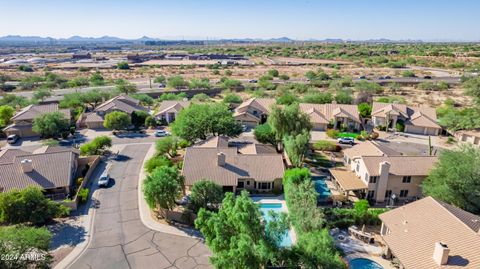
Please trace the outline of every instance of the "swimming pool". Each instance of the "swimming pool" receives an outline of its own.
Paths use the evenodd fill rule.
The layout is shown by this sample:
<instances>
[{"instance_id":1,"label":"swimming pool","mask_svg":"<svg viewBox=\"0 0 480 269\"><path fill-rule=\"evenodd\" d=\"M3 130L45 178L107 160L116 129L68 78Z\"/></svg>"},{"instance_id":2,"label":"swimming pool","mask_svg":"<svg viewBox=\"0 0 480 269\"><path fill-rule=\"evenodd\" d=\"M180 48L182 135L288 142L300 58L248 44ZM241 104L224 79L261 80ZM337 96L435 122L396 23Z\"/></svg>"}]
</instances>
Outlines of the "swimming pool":
<instances>
[{"instance_id":1,"label":"swimming pool","mask_svg":"<svg viewBox=\"0 0 480 269\"><path fill-rule=\"evenodd\" d=\"M355 258L357 259L352 259L349 263L351 269L384 269L382 266L375 262L369 259L363 258Z\"/></svg>"},{"instance_id":2,"label":"swimming pool","mask_svg":"<svg viewBox=\"0 0 480 269\"><path fill-rule=\"evenodd\" d=\"M271 221L271 218L268 213L269 211L273 211L277 213L279 213L283 212L282 209L282 204L278 203L260 203L260 210L265 221L267 222ZM285 233L280 244L281 247L288 247L292 245L292 241L290 233L290 231L286 232L288 233Z\"/></svg>"},{"instance_id":3,"label":"swimming pool","mask_svg":"<svg viewBox=\"0 0 480 269\"><path fill-rule=\"evenodd\" d=\"M319 193L318 200L320 201L324 201L328 199L331 195L331 193L325 181L325 178L323 177L314 177L313 180L315 190Z\"/></svg>"}]
</instances>

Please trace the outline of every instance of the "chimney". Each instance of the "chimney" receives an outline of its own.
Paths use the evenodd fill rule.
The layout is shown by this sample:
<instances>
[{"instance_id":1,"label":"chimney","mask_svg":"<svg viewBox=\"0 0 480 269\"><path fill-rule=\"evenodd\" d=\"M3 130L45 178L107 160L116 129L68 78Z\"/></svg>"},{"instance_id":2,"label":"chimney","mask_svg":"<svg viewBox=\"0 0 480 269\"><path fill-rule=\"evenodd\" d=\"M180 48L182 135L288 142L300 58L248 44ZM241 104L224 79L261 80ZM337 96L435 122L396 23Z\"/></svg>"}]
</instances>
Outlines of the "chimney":
<instances>
[{"instance_id":1,"label":"chimney","mask_svg":"<svg viewBox=\"0 0 480 269\"><path fill-rule=\"evenodd\" d=\"M433 256L435 262L439 265L446 265L448 262L449 253L450 251L447 245L441 242L436 242L435 245Z\"/></svg>"},{"instance_id":2,"label":"chimney","mask_svg":"<svg viewBox=\"0 0 480 269\"><path fill-rule=\"evenodd\" d=\"M218 166L225 166L226 159L226 155L222 152L221 152L217 154L217 162Z\"/></svg>"},{"instance_id":3,"label":"chimney","mask_svg":"<svg viewBox=\"0 0 480 269\"><path fill-rule=\"evenodd\" d=\"M25 159L21 161L21 166L22 170L24 173L28 173L33 171L33 164L32 160L28 159Z\"/></svg>"},{"instance_id":4,"label":"chimney","mask_svg":"<svg viewBox=\"0 0 480 269\"><path fill-rule=\"evenodd\" d=\"M388 178L390 166L390 163L386 161L380 163L379 171L380 177L385 176Z\"/></svg>"}]
</instances>

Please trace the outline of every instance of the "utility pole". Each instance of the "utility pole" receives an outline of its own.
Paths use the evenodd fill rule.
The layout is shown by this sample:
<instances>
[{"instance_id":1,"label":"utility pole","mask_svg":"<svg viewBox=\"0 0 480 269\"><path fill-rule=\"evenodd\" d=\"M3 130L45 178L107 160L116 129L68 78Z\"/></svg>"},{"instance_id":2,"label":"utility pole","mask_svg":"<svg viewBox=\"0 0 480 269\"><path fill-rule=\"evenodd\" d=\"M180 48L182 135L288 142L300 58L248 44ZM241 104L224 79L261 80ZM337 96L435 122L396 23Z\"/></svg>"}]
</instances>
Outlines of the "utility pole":
<instances>
[{"instance_id":1,"label":"utility pole","mask_svg":"<svg viewBox=\"0 0 480 269\"><path fill-rule=\"evenodd\" d=\"M431 144L431 137L430 135L428 140L429 144L429 156L432 156L432 150L433 148Z\"/></svg>"}]
</instances>

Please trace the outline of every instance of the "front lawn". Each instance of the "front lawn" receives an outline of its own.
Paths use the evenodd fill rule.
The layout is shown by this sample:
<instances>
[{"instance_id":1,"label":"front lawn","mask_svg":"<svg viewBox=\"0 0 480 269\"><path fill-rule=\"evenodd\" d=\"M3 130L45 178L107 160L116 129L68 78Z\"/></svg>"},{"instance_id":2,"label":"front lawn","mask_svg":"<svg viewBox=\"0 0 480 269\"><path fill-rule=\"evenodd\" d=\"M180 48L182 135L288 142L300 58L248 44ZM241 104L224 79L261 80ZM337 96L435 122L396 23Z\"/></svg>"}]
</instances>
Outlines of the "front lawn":
<instances>
[{"instance_id":1,"label":"front lawn","mask_svg":"<svg viewBox=\"0 0 480 269\"><path fill-rule=\"evenodd\" d=\"M348 137L356 139L360 134L360 133L343 132L342 132L338 134L338 138L341 138Z\"/></svg>"}]
</instances>

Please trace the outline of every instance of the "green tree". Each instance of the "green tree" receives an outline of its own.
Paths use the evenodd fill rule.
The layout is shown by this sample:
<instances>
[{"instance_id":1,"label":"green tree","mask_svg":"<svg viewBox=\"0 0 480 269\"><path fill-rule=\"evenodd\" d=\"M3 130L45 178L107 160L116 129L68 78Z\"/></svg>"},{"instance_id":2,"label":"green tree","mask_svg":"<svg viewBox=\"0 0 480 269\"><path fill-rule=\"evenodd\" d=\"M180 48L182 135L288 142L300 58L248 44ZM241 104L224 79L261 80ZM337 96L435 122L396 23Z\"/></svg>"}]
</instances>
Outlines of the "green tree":
<instances>
[{"instance_id":1,"label":"green tree","mask_svg":"<svg viewBox=\"0 0 480 269\"><path fill-rule=\"evenodd\" d=\"M352 104L354 99L352 94L351 90L341 89L336 92L335 101L339 104Z\"/></svg>"},{"instance_id":2,"label":"green tree","mask_svg":"<svg viewBox=\"0 0 480 269\"><path fill-rule=\"evenodd\" d=\"M238 104L242 103L242 99L239 95L232 93L227 93L223 99L223 102L230 104Z\"/></svg>"},{"instance_id":3,"label":"green tree","mask_svg":"<svg viewBox=\"0 0 480 269\"><path fill-rule=\"evenodd\" d=\"M43 88L41 88L37 90L33 93L33 98L37 100L44 101L44 99L49 97L53 95L52 94L51 90Z\"/></svg>"},{"instance_id":4,"label":"green tree","mask_svg":"<svg viewBox=\"0 0 480 269\"><path fill-rule=\"evenodd\" d=\"M160 167L165 166L169 167L173 166L173 164L171 160L164 156L155 156L147 160L147 161L144 166L145 171L146 171L149 173L153 172L157 167Z\"/></svg>"},{"instance_id":5,"label":"green tree","mask_svg":"<svg viewBox=\"0 0 480 269\"><path fill-rule=\"evenodd\" d=\"M271 144L275 146L277 143L276 137L274 132L268 123L263 123L265 124L258 125L254 130L254 135L256 140L262 143L267 143Z\"/></svg>"},{"instance_id":6,"label":"green tree","mask_svg":"<svg viewBox=\"0 0 480 269\"><path fill-rule=\"evenodd\" d=\"M172 76L167 79L167 87L172 88L179 88L187 86L188 84L184 79L182 76Z\"/></svg>"},{"instance_id":7,"label":"green tree","mask_svg":"<svg viewBox=\"0 0 480 269\"><path fill-rule=\"evenodd\" d=\"M4 106L0 106L0 127L2 127L6 126L10 123L10 119L12 118L15 113L15 109L12 107L8 105L2 105Z\"/></svg>"},{"instance_id":8,"label":"green tree","mask_svg":"<svg viewBox=\"0 0 480 269\"><path fill-rule=\"evenodd\" d=\"M204 140L210 135L218 135L235 136L241 133L241 126L235 120L232 113L224 103L207 103L205 104L193 104L187 108L183 109L178 115L175 121L171 126L172 131L177 136L192 142L198 139Z\"/></svg>"},{"instance_id":9,"label":"green tree","mask_svg":"<svg viewBox=\"0 0 480 269\"><path fill-rule=\"evenodd\" d=\"M93 86L101 86L105 85L105 82L103 77L100 72L96 71L90 78L90 85Z\"/></svg>"},{"instance_id":10,"label":"green tree","mask_svg":"<svg viewBox=\"0 0 480 269\"><path fill-rule=\"evenodd\" d=\"M95 137L91 142L83 144L80 148L80 151L81 155L101 155L108 149L112 146L112 139L107 136L103 135L101 136Z\"/></svg>"},{"instance_id":11,"label":"green tree","mask_svg":"<svg viewBox=\"0 0 480 269\"><path fill-rule=\"evenodd\" d=\"M104 125L105 128L115 130L121 130L126 129L131 123L131 121L130 117L127 113L118 111L114 111L109 113L105 116Z\"/></svg>"},{"instance_id":12,"label":"green tree","mask_svg":"<svg viewBox=\"0 0 480 269\"><path fill-rule=\"evenodd\" d=\"M183 179L176 168L165 166L160 166L147 176L144 182L143 191L148 205L152 208L158 207L163 212L163 216L167 217L165 210L172 210L176 206L175 201L182 193Z\"/></svg>"},{"instance_id":13,"label":"green tree","mask_svg":"<svg viewBox=\"0 0 480 269\"><path fill-rule=\"evenodd\" d=\"M2 99L0 99L0 105L8 105L15 108L18 106L20 107L24 107L30 104L30 103L26 97L14 95L15 94L4 94Z\"/></svg>"},{"instance_id":14,"label":"green tree","mask_svg":"<svg viewBox=\"0 0 480 269\"><path fill-rule=\"evenodd\" d=\"M296 250L298 251L299 261L299 265L303 268L314 268L343 269L347 267L342 260L339 254L335 249L335 246L332 237L328 233L328 229L319 229L321 230L314 231L300 235L296 245Z\"/></svg>"},{"instance_id":15,"label":"green tree","mask_svg":"<svg viewBox=\"0 0 480 269\"><path fill-rule=\"evenodd\" d=\"M48 251L52 236L49 230L44 227L38 228L19 225L20 226L6 226L0 227L0 252L4 257L8 257L12 259L0 259L0 268L8 269L23 268L49 268L52 258ZM28 253L34 253L41 256L41 259L34 259L33 255L29 258ZM21 259L23 254L26 259Z\"/></svg>"},{"instance_id":16,"label":"green tree","mask_svg":"<svg viewBox=\"0 0 480 269\"><path fill-rule=\"evenodd\" d=\"M242 85L242 83L238 80L226 78L225 77L220 80L220 85L218 86L224 89L227 89L232 90L236 89Z\"/></svg>"},{"instance_id":17,"label":"green tree","mask_svg":"<svg viewBox=\"0 0 480 269\"><path fill-rule=\"evenodd\" d=\"M310 133L306 130L303 132L295 136L286 135L283 140L284 146L290 160L293 166L297 167L301 167L306 153L309 147Z\"/></svg>"},{"instance_id":18,"label":"green tree","mask_svg":"<svg viewBox=\"0 0 480 269\"><path fill-rule=\"evenodd\" d=\"M189 89L210 89L211 87L210 82L208 78L196 79L194 78L193 80L192 78L188 84Z\"/></svg>"},{"instance_id":19,"label":"green tree","mask_svg":"<svg viewBox=\"0 0 480 269\"><path fill-rule=\"evenodd\" d=\"M330 103L333 101L333 97L331 93L327 92L311 91L310 91L306 93L303 98L303 102L306 103L323 104Z\"/></svg>"},{"instance_id":20,"label":"green tree","mask_svg":"<svg viewBox=\"0 0 480 269\"><path fill-rule=\"evenodd\" d=\"M191 101L198 102L206 102L210 101L210 97L207 94L203 93L197 93L199 94L195 94L192 98Z\"/></svg>"},{"instance_id":21,"label":"green tree","mask_svg":"<svg viewBox=\"0 0 480 269\"><path fill-rule=\"evenodd\" d=\"M69 130L69 119L66 119L64 114L60 112L56 111L42 114L36 117L33 122L32 130L37 133L42 137L48 138L52 137L53 138L59 137L63 133Z\"/></svg>"},{"instance_id":22,"label":"green tree","mask_svg":"<svg viewBox=\"0 0 480 269\"><path fill-rule=\"evenodd\" d=\"M156 141L155 145L156 151L158 155L163 155L167 154L172 158L176 156L177 154L178 142L178 138L177 138L173 136L168 136L163 138Z\"/></svg>"},{"instance_id":23,"label":"green tree","mask_svg":"<svg viewBox=\"0 0 480 269\"><path fill-rule=\"evenodd\" d=\"M270 114L267 120L272 129L275 134L277 141L281 141L285 135L296 136L299 134L303 133L304 130L310 131L312 127L308 115L300 111L298 104L293 104L282 108L277 106L273 106Z\"/></svg>"},{"instance_id":24,"label":"green tree","mask_svg":"<svg viewBox=\"0 0 480 269\"><path fill-rule=\"evenodd\" d=\"M146 120L146 118L150 115L145 111L141 110L137 110L137 111L132 112L131 117L131 123L137 128L138 128L144 125Z\"/></svg>"},{"instance_id":25,"label":"green tree","mask_svg":"<svg viewBox=\"0 0 480 269\"><path fill-rule=\"evenodd\" d=\"M117 68L121 70L128 70L130 67L128 63L128 62L123 61L118 63L117 64Z\"/></svg>"},{"instance_id":26,"label":"green tree","mask_svg":"<svg viewBox=\"0 0 480 269\"><path fill-rule=\"evenodd\" d=\"M213 254L209 261L217 268L247 269L256 268L261 268L261 265L265 264L265 257L261 254L265 253L266 243L263 237L264 229L260 221L261 215L257 205L252 201L247 192L243 191L237 198L231 193L227 193L222 203L222 206L217 213L205 210L204 208L200 209L195 225L201 232L205 238L207 246L212 250Z\"/></svg>"},{"instance_id":27,"label":"green tree","mask_svg":"<svg viewBox=\"0 0 480 269\"><path fill-rule=\"evenodd\" d=\"M279 75L279 71L275 69L269 69L271 70L267 70L269 71L267 72L269 76L276 77L280 76Z\"/></svg>"},{"instance_id":28,"label":"green tree","mask_svg":"<svg viewBox=\"0 0 480 269\"><path fill-rule=\"evenodd\" d=\"M155 102L155 100L153 98L146 94L140 94L136 93L138 94L131 94L130 96L140 101L140 105L147 106L152 106Z\"/></svg>"},{"instance_id":29,"label":"green tree","mask_svg":"<svg viewBox=\"0 0 480 269\"><path fill-rule=\"evenodd\" d=\"M115 81L116 87L115 85L115 90L120 93L127 94L136 93L137 91L137 87L133 84L123 79L118 79Z\"/></svg>"},{"instance_id":30,"label":"green tree","mask_svg":"<svg viewBox=\"0 0 480 269\"><path fill-rule=\"evenodd\" d=\"M402 72L402 76L405 77L414 77L416 76L414 72L410 70L404 70L406 71Z\"/></svg>"},{"instance_id":31,"label":"green tree","mask_svg":"<svg viewBox=\"0 0 480 269\"><path fill-rule=\"evenodd\" d=\"M195 182L192 187L191 192L191 202L193 207L196 213L200 208L211 209L217 209L219 205L223 199L224 195L222 187L212 181L207 179L203 179Z\"/></svg>"},{"instance_id":32,"label":"green tree","mask_svg":"<svg viewBox=\"0 0 480 269\"><path fill-rule=\"evenodd\" d=\"M463 83L463 85L465 89L465 93L475 99L477 103L480 103L480 78L476 77L477 78L470 79Z\"/></svg>"},{"instance_id":33,"label":"green tree","mask_svg":"<svg viewBox=\"0 0 480 269\"><path fill-rule=\"evenodd\" d=\"M366 103L361 103L359 104L358 105L358 109L361 117L364 118L369 118L371 116L372 110L372 106L370 104Z\"/></svg>"},{"instance_id":34,"label":"green tree","mask_svg":"<svg viewBox=\"0 0 480 269\"><path fill-rule=\"evenodd\" d=\"M424 194L454 205L475 214L480 214L480 150L472 146L463 145L459 149L442 151L436 164L422 185Z\"/></svg>"},{"instance_id":35,"label":"green tree","mask_svg":"<svg viewBox=\"0 0 480 269\"><path fill-rule=\"evenodd\" d=\"M156 121L153 117L149 115L149 116L146 117L144 125L148 128L149 127L155 127L157 126L157 122Z\"/></svg>"},{"instance_id":36,"label":"green tree","mask_svg":"<svg viewBox=\"0 0 480 269\"><path fill-rule=\"evenodd\" d=\"M155 83L165 83L166 81L166 77L162 75L155 77L154 82Z\"/></svg>"},{"instance_id":37,"label":"green tree","mask_svg":"<svg viewBox=\"0 0 480 269\"><path fill-rule=\"evenodd\" d=\"M0 193L0 222L10 224L16 224L23 223L39 225L47 222L56 217L68 215L69 211L66 207L45 197L40 188L31 186L21 190L13 190L8 192Z\"/></svg>"},{"instance_id":38,"label":"green tree","mask_svg":"<svg viewBox=\"0 0 480 269\"><path fill-rule=\"evenodd\" d=\"M90 105L93 108L95 108L100 104L111 97L110 93L101 91L97 89L93 89L84 93L79 94L78 97L82 103Z\"/></svg>"}]
</instances>

